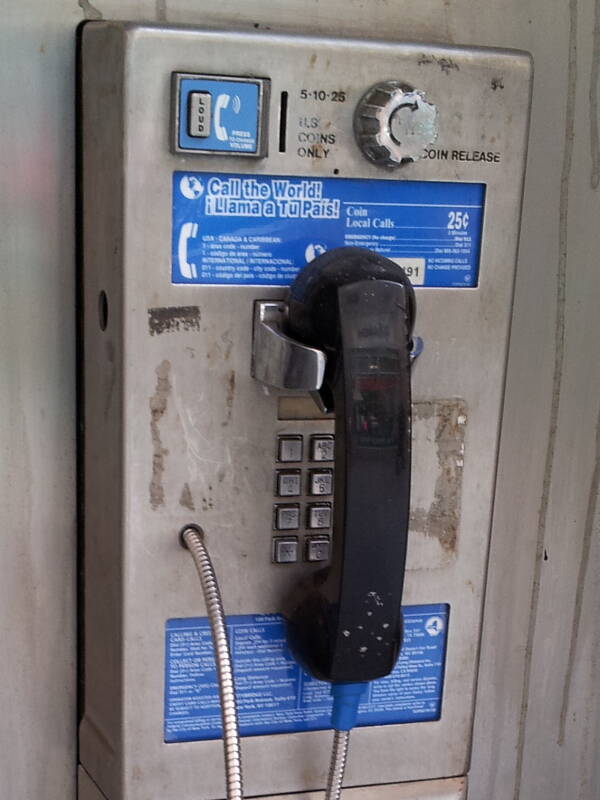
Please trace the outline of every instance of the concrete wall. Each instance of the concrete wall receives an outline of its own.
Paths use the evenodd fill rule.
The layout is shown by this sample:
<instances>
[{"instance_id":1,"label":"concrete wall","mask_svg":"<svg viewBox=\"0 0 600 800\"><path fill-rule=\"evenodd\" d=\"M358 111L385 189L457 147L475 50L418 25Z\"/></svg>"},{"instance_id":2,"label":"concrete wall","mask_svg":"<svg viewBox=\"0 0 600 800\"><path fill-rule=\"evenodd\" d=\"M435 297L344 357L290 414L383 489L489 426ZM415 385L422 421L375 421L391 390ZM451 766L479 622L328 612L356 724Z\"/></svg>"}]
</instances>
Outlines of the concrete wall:
<instances>
[{"instance_id":1,"label":"concrete wall","mask_svg":"<svg viewBox=\"0 0 600 800\"><path fill-rule=\"evenodd\" d=\"M188 0L63 1L3 0L0 4L0 319L1 406L0 597L2 635L0 657L0 770L4 796L22 800L70 800L75 794L75 603L74 154L73 79L75 26L84 18L123 18L295 29L524 48L532 52L536 63L531 138L491 554L469 797L479 800L594 798L600 781L597 753L600 746L598 617L600 569L597 498L600 475L600 361L595 341L600 333L600 232L598 104L598 71L600 60L600 0L500 0L484 5L473 0L287 0L223 0L218 4Z\"/></svg>"}]
</instances>

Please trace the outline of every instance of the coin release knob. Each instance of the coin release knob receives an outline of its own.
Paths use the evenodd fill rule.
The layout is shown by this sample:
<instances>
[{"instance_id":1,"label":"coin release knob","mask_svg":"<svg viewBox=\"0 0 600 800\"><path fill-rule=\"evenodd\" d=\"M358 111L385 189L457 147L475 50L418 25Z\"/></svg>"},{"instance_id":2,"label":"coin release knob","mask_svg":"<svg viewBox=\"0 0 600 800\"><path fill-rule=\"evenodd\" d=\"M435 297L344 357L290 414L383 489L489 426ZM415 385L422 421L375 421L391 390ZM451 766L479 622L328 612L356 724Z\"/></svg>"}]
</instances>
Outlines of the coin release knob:
<instances>
[{"instance_id":1,"label":"coin release knob","mask_svg":"<svg viewBox=\"0 0 600 800\"><path fill-rule=\"evenodd\" d=\"M428 102L423 93L402 82L390 80L376 84L367 91L358 104L354 116L354 132L359 146L367 158L382 167L394 168L417 160L423 156L426 148L436 140L438 129L437 118L438 114L436 106Z\"/></svg>"}]
</instances>

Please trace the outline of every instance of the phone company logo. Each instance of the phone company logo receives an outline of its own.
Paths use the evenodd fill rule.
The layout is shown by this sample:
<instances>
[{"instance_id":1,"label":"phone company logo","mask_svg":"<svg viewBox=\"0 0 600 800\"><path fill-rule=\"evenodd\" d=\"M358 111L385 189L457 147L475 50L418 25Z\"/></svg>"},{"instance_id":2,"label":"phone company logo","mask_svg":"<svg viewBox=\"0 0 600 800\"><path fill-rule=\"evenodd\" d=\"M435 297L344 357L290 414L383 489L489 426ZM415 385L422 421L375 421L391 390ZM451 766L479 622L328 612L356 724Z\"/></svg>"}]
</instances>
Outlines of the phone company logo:
<instances>
[{"instance_id":1,"label":"phone company logo","mask_svg":"<svg viewBox=\"0 0 600 800\"><path fill-rule=\"evenodd\" d=\"M432 616L427 619L424 626L426 631L428 635L433 637L437 636L444 631L445 627L445 623L443 618L438 616Z\"/></svg>"},{"instance_id":2,"label":"phone company logo","mask_svg":"<svg viewBox=\"0 0 600 800\"><path fill-rule=\"evenodd\" d=\"M181 193L185 198L191 200L198 199L204 194L204 184L199 178L193 175L184 175L180 181L179 186Z\"/></svg>"},{"instance_id":3,"label":"phone company logo","mask_svg":"<svg viewBox=\"0 0 600 800\"><path fill-rule=\"evenodd\" d=\"M305 260L309 262L326 252L327 248L324 244L318 243L309 243L305 250Z\"/></svg>"}]
</instances>

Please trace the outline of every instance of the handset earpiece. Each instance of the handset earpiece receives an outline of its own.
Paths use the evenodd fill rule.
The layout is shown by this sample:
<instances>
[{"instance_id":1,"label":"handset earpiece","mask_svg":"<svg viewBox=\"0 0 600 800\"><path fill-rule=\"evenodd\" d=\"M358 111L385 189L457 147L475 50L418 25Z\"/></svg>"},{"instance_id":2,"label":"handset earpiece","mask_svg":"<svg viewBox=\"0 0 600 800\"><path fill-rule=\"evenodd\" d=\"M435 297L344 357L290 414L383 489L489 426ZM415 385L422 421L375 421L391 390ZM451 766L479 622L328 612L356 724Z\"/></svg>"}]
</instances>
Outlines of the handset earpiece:
<instances>
[{"instance_id":1,"label":"handset earpiece","mask_svg":"<svg viewBox=\"0 0 600 800\"><path fill-rule=\"evenodd\" d=\"M290 290L288 333L303 343L321 348L328 355L324 383L320 391L324 405L335 412L335 498L332 561L327 570L317 574L311 586L288 615L290 644L299 660L315 677L335 683L368 681L388 674L394 667L402 641L401 601L406 553L409 510L411 433L410 353L415 311L414 290L402 269L393 262L370 251L357 248L340 248L323 254L301 270Z\"/></svg>"}]
</instances>

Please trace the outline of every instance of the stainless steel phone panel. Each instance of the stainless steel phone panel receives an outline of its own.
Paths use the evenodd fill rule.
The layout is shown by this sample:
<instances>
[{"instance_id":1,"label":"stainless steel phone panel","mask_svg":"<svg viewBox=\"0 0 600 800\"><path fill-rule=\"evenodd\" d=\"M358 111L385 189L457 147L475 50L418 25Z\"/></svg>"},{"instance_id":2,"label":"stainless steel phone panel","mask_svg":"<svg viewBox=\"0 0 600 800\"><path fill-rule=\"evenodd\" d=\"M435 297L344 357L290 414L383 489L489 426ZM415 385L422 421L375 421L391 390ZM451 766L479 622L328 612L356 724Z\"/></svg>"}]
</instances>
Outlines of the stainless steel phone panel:
<instances>
[{"instance_id":1,"label":"stainless steel phone panel","mask_svg":"<svg viewBox=\"0 0 600 800\"><path fill-rule=\"evenodd\" d=\"M283 299L286 290L276 288L173 285L170 277L172 172L181 169L261 174L480 182L487 185L479 286L469 290L418 289L418 332L426 342L414 370L414 451L413 508L405 603L449 602L451 609L442 716L438 722L362 728L354 731L345 785L358 786L463 776L468 766L479 636L525 153L531 70L527 54L472 48L100 23L88 24L83 33L84 247L85 277L85 681L85 714L81 727L81 763L108 800L216 799L224 796L222 742L163 743L164 627L167 618L204 615L197 577L176 533L186 523L197 522L205 529L229 614L278 611L291 581L319 566L271 564L274 451L277 434L332 433L330 419L277 419L282 392L267 392L250 374L254 300ZM171 73L176 72L266 77L272 80L267 159L215 155L177 155L170 152ZM440 131L431 156L389 172L366 160L353 140L352 110L369 85L398 78L422 90L439 109ZM248 796L317 790L324 786L331 736L328 731L243 739ZM299 135L306 117L318 117L336 137L326 156L308 158L300 152ZM188 325L151 327L148 309L194 309ZM288 91L287 150L279 152L279 97ZM325 102L312 95L302 98L300 88L345 92L345 102ZM459 154L493 150L498 160L475 161ZM99 325L98 303L104 291L107 305L106 330Z\"/></svg>"}]
</instances>

